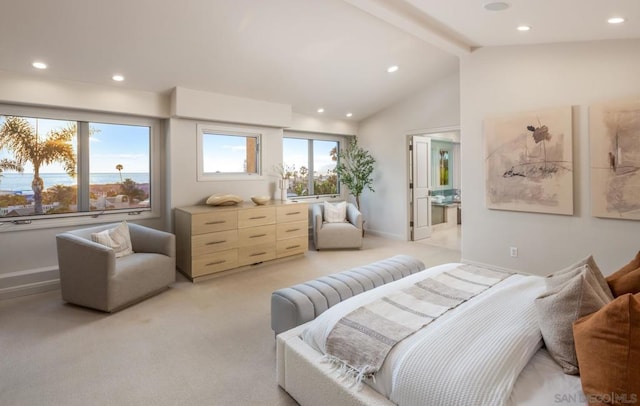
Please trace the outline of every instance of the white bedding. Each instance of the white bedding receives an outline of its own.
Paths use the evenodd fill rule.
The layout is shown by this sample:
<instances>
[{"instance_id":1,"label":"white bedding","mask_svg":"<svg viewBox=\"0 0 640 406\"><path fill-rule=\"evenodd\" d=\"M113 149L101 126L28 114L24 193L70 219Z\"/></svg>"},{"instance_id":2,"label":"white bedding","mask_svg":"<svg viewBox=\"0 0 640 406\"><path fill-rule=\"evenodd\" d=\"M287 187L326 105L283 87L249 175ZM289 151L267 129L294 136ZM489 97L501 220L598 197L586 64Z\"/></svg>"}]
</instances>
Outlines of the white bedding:
<instances>
[{"instance_id":1,"label":"white bedding","mask_svg":"<svg viewBox=\"0 0 640 406\"><path fill-rule=\"evenodd\" d=\"M537 392L536 381L540 376L526 368L522 375L526 380L521 379L514 385L519 373L527 363L536 371L555 368L555 363L543 354L533 356L541 345L541 338L535 322L531 320L533 313L525 306L515 315L516 297L522 302L523 296L527 296L526 301L531 301L544 290L544 278L515 275L442 316L427 327L403 341L392 350L378 373L374 382L366 382L374 389L396 403L404 405L439 404L450 404L467 396L478 396L477 392L483 392L488 389L490 398L499 403L528 404L528 399L538 399L530 394ZM446 362L446 354L451 352L451 348L442 347L452 337L459 337L460 341L455 345L462 346L455 353L465 353L464 357L484 353L473 348L484 348L487 344L477 343L472 335L456 333L460 320L464 320L460 314L469 309L479 312L502 313L498 320L512 313L515 317L507 323L518 323L521 316L529 320L522 322L522 326L534 324L517 348L512 348L507 358L501 361L500 375L476 373L470 377L475 383L466 386L462 381L456 382L457 371L447 376L430 358L444 353L440 363ZM345 315L359 307L387 294L393 290L405 288L428 275L432 275L455 268L461 264L454 263L434 267L356 296L329 309L308 325L302 336L303 340L316 351L326 355L324 344L334 325ZM556 399L556 393L550 392L552 403L572 404L566 400L576 399L580 403L580 389L579 378L566 379L560 370L560 375L550 374L553 378L544 380L544 389L560 391ZM486 309L472 309L479 303L484 303L492 295L498 295L500 301L510 300L514 303ZM434 340L429 338L435 330L447 330L448 334L444 340ZM420 369L432 365L429 378L425 380ZM490 360L502 357L498 346ZM433 392L428 385L442 386L442 390ZM432 377L443 377L440 383L430 382ZM472 391L458 398L459 392ZM428 358L418 358L419 352ZM465 369L458 370L464 376ZM519 294L514 295L514 287ZM448 383L455 386L447 388Z\"/></svg>"}]
</instances>

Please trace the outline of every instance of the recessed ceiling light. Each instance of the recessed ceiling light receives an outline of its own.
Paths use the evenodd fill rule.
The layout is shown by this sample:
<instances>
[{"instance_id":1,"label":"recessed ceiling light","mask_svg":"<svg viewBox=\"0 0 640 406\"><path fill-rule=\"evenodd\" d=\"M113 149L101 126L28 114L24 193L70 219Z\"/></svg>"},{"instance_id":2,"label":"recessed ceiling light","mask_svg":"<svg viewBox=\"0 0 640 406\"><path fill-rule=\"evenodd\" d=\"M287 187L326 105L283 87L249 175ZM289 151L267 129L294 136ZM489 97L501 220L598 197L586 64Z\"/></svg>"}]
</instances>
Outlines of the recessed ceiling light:
<instances>
[{"instance_id":1,"label":"recessed ceiling light","mask_svg":"<svg viewBox=\"0 0 640 406\"><path fill-rule=\"evenodd\" d=\"M317 110L318 113L323 113L324 112L324 108L320 108L318 109Z\"/></svg>"},{"instance_id":2,"label":"recessed ceiling light","mask_svg":"<svg viewBox=\"0 0 640 406\"><path fill-rule=\"evenodd\" d=\"M625 22L625 19L621 17L613 17L611 18L610 18L606 21L610 24L619 24Z\"/></svg>"},{"instance_id":3,"label":"recessed ceiling light","mask_svg":"<svg viewBox=\"0 0 640 406\"><path fill-rule=\"evenodd\" d=\"M47 64L44 64L46 63L36 61L32 63L32 66L37 69L45 69L47 68Z\"/></svg>"},{"instance_id":4,"label":"recessed ceiling light","mask_svg":"<svg viewBox=\"0 0 640 406\"><path fill-rule=\"evenodd\" d=\"M489 2L491 3L487 3L483 6L486 10L491 11L501 11L506 9L509 8L509 4L504 2Z\"/></svg>"},{"instance_id":5,"label":"recessed ceiling light","mask_svg":"<svg viewBox=\"0 0 640 406\"><path fill-rule=\"evenodd\" d=\"M393 73L397 71L398 71L399 67L396 65L392 66L390 66L387 70L388 73Z\"/></svg>"},{"instance_id":6,"label":"recessed ceiling light","mask_svg":"<svg viewBox=\"0 0 640 406\"><path fill-rule=\"evenodd\" d=\"M531 30L531 27L526 25L521 25L517 27L517 30L520 31L527 31Z\"/></svg>"},{"instance_id":7,"label":"recessed ceiling light","mask_svg":"<svg viewBox=\"0 0 640 406\"><path fill-rule=\"evenodd\" d=\"M112 79L115 81L122 81L124 80L124 76L117 74L116 74L112 76Z\"/></svg>"},{"instance_id":8,"label":"recessed ceiling light","mask_svg":"<svg viewBox=\"0 0 640 406\"><path fill-rule=\"evenodd\" d=\"M349 113L346 114L346 117L352 117L353 115L353 114L349 112Z\"/></svg>"}]
</instances>

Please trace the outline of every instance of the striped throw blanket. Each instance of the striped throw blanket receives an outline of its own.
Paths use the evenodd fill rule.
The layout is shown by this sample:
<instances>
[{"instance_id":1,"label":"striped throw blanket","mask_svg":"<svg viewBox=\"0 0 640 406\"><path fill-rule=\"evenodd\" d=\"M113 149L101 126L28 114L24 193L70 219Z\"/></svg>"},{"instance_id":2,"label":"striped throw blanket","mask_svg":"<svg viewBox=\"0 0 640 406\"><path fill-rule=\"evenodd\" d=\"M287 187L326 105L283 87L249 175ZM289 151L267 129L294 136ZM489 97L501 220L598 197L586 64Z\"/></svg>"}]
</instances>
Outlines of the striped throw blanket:
<instances>
[{"instance_id":1,"label":"striped throw blanket","mask_svg":"<svg viewBox=\"0 0 640 406\"><path fill-rule=\"evenodd\" d=\"M381 366L390 350L399 342L432 322L443 314L510 276L512 274L469 265L461 265L453 269L424 279L408 287L392 293L356 309L340 319L329 334L326 341L327 359L346 373L355 377L357 382L373 377Z\"/></svg>"}]
</instances>

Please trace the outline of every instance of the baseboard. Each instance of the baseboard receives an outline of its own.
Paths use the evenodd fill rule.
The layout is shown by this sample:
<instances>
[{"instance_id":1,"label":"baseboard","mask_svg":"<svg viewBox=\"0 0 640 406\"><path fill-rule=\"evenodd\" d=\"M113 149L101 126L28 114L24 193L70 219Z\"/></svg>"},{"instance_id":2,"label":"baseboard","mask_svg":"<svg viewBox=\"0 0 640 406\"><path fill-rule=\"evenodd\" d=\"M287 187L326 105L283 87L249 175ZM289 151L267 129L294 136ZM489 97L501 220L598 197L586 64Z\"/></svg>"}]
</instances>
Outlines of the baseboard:
<instances>
[{"instance_id":1,"label":"baseboard","mask_svg":"<svg viewBox=\"0 0 640 406\"><path fill-rule=\"evenodd\" d=\"M492 264L483 263L483 262L469 260L462 258L460 262L471 265L474 265L486 268L494 269L505 272L509 273L530 274L530 273L503 267Z\"/></svg>"},{"instance_id":2,"label":"baseboard","mask_svg":"<svg viewBox=\"0 0 640 406\"><path fill-rule=\"evenodd\" d=\"M375 230L367 229L365 231L365 237L367 234L384 238L394 240L406 241L406 238L402 236L394 234L387 233Z\"/></svg>"},{"instance_id":3,"label":"baseboard","mask_svg":"<svg viewBox=\"0 0 640 406\"><path fill-rule=\"evenodd\" d=\"M31 270L21 271L0 275L0 300L12 298L55 290L60 288L58 267L46 267Z\"/></svg>"}]
</instances>

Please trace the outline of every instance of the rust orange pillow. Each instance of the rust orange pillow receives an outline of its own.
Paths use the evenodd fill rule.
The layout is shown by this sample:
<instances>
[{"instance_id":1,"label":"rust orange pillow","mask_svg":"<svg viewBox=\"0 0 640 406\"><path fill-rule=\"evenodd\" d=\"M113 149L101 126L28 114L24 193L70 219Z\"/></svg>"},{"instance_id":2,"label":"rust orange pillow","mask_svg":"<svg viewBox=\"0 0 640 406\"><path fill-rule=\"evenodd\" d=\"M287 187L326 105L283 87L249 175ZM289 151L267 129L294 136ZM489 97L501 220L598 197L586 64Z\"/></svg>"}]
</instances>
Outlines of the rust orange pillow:
<instances>
[{"instance_id":1,"label":"rust orange pillow","mask_svg":"<svg viewBox=\"0 0 640 406\"><path fill-rule=\"evenodd\" d=\"M635 294L640 292L640 250L635 258L616 272L606 278L606 280L614 296L617 297L629 293Z\"/></svg>"},{"instance_id":2,"label":"rust orange pillow","mask_svg":"<svg viewBox=\"0 0 640 406\"><path fill-rule=\"evenodd\" d=\"M619 297L598 311L582 318L573 323L573 330L582 387L590 405L623 404L640 402L640 333L640 294L633 295L626 294Z\"/></svg>"}]
</instances>

